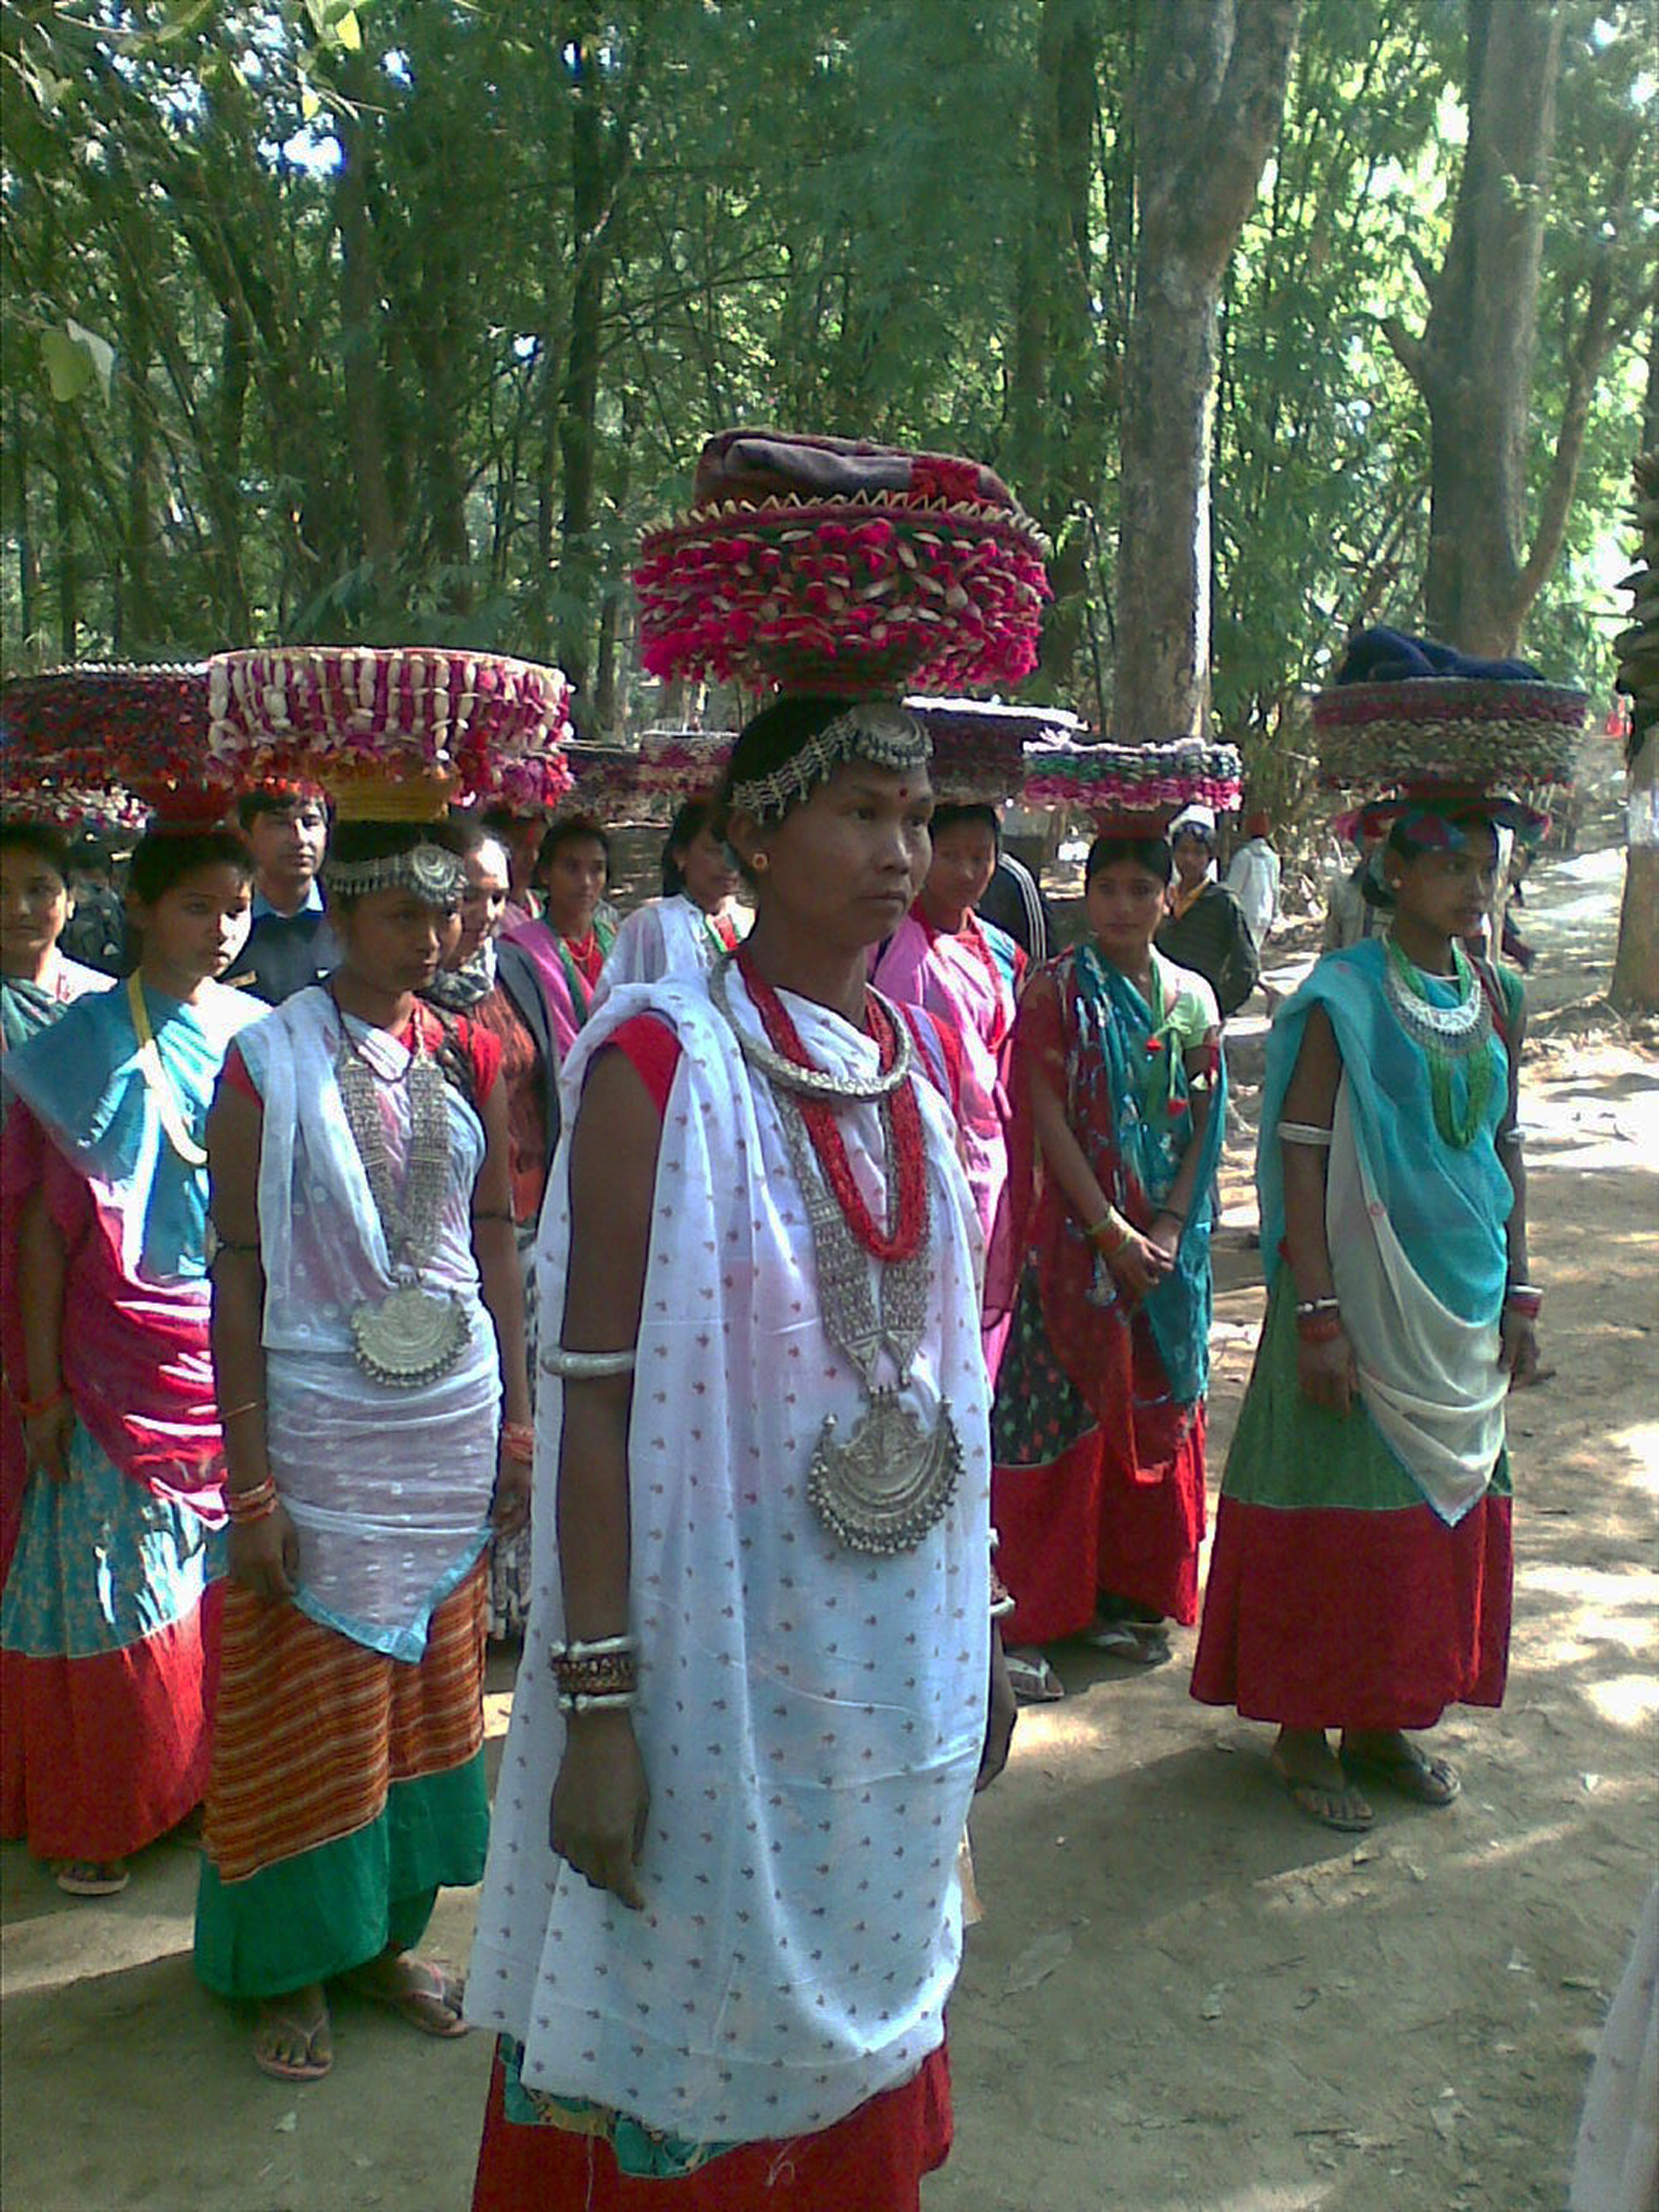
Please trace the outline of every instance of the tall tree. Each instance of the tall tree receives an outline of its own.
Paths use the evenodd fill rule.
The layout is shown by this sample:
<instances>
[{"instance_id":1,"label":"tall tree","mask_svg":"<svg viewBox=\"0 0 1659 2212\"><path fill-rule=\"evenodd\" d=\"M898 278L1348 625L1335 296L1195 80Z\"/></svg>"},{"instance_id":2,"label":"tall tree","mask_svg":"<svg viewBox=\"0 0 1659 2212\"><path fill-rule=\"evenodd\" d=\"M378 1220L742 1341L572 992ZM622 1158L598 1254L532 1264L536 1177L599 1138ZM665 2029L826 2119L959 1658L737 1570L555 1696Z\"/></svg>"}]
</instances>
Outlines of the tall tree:
<instances>
[{"instance_id":1,"label":"tall tree","mask_svg":"<svg viewBox=\"0 0 1659 2212\"><path fill-rule=\"evenodd\" d=\"M1155 35L1144 39L1134 97L1137 207L1133 301L1124 349L1113 735L1123 741L1196 733L1208 724L1211 653L1210 495L1219 296L1229 259L1251 206L1281 116L1302 0L1161 0Z\"/></svg>"},{"instance_id":2,"label":"tall tree","mask_svg":"<svg viewBox=\"0 0 1659 2212\"><path fill-rule=\"evenodd\" d=\"M1659 1013L1659 309L1656 311L1650 337L1647 387L1642 421L1642 450L1634 470L1639 562L1629 580L1632 593L1632 626L1620 637L1620 687L1631 696L1632 711L1626 869L1614 969L1609 996L1624 1012Z\"/></svg>"},{"instance_id":3,"label":"tall tree","mask_svg":"<svg viewBox=\"0 0 1659 2212\"><path fill-rule=\"evenodd\" d=\"M1638 204L1631 204L1632 173L1646 126L1636 104L1613 128L1609 197L1597 215L1580 295L1565 302L1565 379L1552 459L1528 542L1533 395L1546 226L1551 196L1565 39L1572 32L1580 68L1593 72L1598 49L1613 46L1613 27L1567 0L1466 0L1467 140L1450 238L1440 268L1421 270L1431 304L1420 336L1393 317L1384 325L1389 343L1419 391L1430 419L1433 488L1424 611L1431 631L1468 652L1497 656L1515 653L1528 615L1562 550L1593 397L1607 357L1639 321L1652 258Z\"/></svg>"}]
</instances>

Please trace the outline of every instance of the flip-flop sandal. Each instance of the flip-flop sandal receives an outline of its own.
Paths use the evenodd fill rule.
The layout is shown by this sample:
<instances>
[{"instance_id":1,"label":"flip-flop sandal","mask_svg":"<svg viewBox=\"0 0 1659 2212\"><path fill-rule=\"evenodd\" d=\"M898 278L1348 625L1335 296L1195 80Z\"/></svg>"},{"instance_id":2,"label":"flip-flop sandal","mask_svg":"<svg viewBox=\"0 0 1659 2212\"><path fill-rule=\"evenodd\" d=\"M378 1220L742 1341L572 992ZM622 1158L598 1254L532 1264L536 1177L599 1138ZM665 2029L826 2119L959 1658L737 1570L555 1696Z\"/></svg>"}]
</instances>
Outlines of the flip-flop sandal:
<instances>
[{"instance_id":1,"label":"flip-flop sandal","mask_svg":"<svg viewBox=\"0 0 1659 2212\"><path fill-rule=\"evenodd\" d=\"M1010 1684L1018 1702L1026 1704L1060 1701L1066 1694L1063 1684L1042 1654L1018 1649L1004 1653Z\"/></svg>"},{"instance_id":2,"label":"flip-flop sandal","mask_svg":"<svg viewBox=\"0 0 1659 2212\"><path fill-rule=\"evenodd\" d=\"M1269 1765L1295 1808L1308 1818L1340 1833L1364 1833L1370 1831L1375 1824L1375 1812L1361 1800L1361 1809L1345 1811L1341 1804L1342 1792L1336 1787L1291 1775L1276 1752L1269 1754Z\"/></svg>"},{"instance_id":3,"label":"flip-flop sandal","mask_svg":"<svg viewBox=\"0 0 1659 2212\"><path fill-rule=\"evenodd\" d=\"M1340 1755L1346 1772L1386 1785L1409 1800L1432 1809L1447 1809L1457 1801L1462 1792L1461 1777L1449 1761L1411 1747L1406 1757L1391 1759L1345 1750Z\"/></svg>"},{"instance_id":4,"label":"flip-flop sandal","mask_svg":"<svg viewBox=\"0 0 1659 2212\"><path fill-rule=\"evenodd\" d=\"M1168 1637L1161 1624L1126 1620L1100 1623L1084 1632L1082 1640L1091 1649L1145 1668L1165 1664L1174 1655Z\"/></svg>"},{"instance_id":5,"label":"flip-flop sandal","mask_svg":"<svg viewBox=\"0 0 1659 2212\"><path fill-rule=\"evenodd\" d=\"M79 1860L64 1862L53 1869L57 1887L70 1895L85 1898L100 1898L118 1895L128 1887L130 1872L120 1862L102 1863Z\"/></svg>"},{"instance_id":6,"label":"flip-flop sandal","mask_svg":"<svg viewBox=\"0 0 1659 2212\"><path fill-rule=\"evenodd\" d=\"M289 2015L269 2014L254 2030L253 2060L259 2070L271 2078L289 2083L307 2083L323 2079L331 2072L334 2059L331 2046L325 2043L319 2049L319 2039L326 2039L331 2023L326 2011L310 2023ZM261 2038L278 2034L299 2044L307 2054L303 2059L288 2061L261 2047Z\"/></svg>"},{"instance_id":7,"label":"flip-flop sandal","mask_svg":"<svg viewBox=\"0 0 1659 2212\"><path fill-rule=\"evenodd\" d=\"M395 1990L348 1976L348 1985L369 2002L387 2009L421 2033L441 2039L459 2039L471 2032L461 2013L465 1984L443 1973L442 1970L429 1961L410 1960L409 1969L424 1978L424 1986Z\"/></svg>"}]
</instances>

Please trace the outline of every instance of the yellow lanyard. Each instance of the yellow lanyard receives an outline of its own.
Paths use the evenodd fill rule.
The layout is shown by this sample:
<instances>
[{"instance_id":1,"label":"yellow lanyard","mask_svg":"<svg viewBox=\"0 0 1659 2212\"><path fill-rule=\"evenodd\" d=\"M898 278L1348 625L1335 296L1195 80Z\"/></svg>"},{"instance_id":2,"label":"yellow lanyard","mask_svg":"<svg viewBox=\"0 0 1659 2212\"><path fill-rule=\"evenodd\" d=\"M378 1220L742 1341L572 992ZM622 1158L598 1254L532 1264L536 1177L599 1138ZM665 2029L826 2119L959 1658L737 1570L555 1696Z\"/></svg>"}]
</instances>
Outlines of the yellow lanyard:
<instances>
[{"instance_id":1,"label":"yellow lanyard","mask_svg":"<svg viewBox=\"0 0 1659 2212\"><path fill-rule=\"evenodd\" d=\"M175 1153L188 1167L199 1168L206 1166L209 1153L191 1137L175 1093L163 1066L148 1014L139 974L135 970L128 978L127 996L139 1047L138 1063L146 1085L155 1103L164 1131Z\"/></svg>"}]
</instances>

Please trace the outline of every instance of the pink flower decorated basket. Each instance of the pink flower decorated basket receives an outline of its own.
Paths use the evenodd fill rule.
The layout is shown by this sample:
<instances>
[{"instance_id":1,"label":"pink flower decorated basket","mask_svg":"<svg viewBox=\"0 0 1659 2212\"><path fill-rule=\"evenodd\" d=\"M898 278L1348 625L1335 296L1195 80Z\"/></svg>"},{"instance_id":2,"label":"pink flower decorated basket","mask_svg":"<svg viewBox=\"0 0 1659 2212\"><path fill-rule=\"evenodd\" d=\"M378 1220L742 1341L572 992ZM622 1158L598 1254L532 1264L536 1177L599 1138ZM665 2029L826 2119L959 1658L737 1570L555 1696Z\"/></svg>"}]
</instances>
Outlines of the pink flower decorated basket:
<instances>
[{"instance_id":1,"label":"pink flower decorated basket","mask_svg":"<svg viewBox=\"0 0 1659 2212\"><path fill-rule=\"evenodd\" d=\"M563 748L570 732L569 684L558 669L505 657L424 647L385 648L301 646L222 653L209 663L209 740L212 760L244 785L274 777L304 776L321 781L343 812L362 817L432 806L442 798L482 798L528 809L555 806L570 786Z\"/></svg>"},{"instance_id":2,"label":"pink flower decorated basket","mask_svg":"<svg viewBox=\"0 0 1659 2212\"><path fill-rule=\"evenodd\" d=\"M993 472L970 461L839 440L798 437L769 431L727 431L708 441L699 464L693 507L683 520L645 537L636 572L643 664L650 674L842 696L1016 683L1036 665L1042 601L1049 595L1037 528Z\"/></svg>"}]
</instances>

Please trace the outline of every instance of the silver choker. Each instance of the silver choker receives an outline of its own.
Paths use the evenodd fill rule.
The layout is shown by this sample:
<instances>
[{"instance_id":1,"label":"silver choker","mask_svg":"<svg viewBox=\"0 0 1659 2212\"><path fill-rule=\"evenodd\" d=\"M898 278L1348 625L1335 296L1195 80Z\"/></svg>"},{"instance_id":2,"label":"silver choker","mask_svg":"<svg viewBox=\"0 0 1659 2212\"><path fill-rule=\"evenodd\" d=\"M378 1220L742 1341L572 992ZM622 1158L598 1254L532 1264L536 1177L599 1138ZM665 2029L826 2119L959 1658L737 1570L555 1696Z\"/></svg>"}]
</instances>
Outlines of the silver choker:
<instances>
[{"instance_id":1,"label":"silver choker","mask_svg":"<svg viewBox=\"0 0 1659 2212\"><path fill-rule=\"evenodd\" d=\"M914 1056L909 1027L896 1007L872 988L870 995L878 998L892 1023L897 1042L893 1067L866 1080L834 1075L815 1068L804 1067L773 1050L769 1044L748 1033L734 1018L730 1006L728 977L738 955L726 952L715 964L710 975L710 994L716 1009L733 1031L744 1058L775 1087L812 1098L846 1103L870 1103L888 1097L910 1073Z\"/></svg>"}]
</instances>

